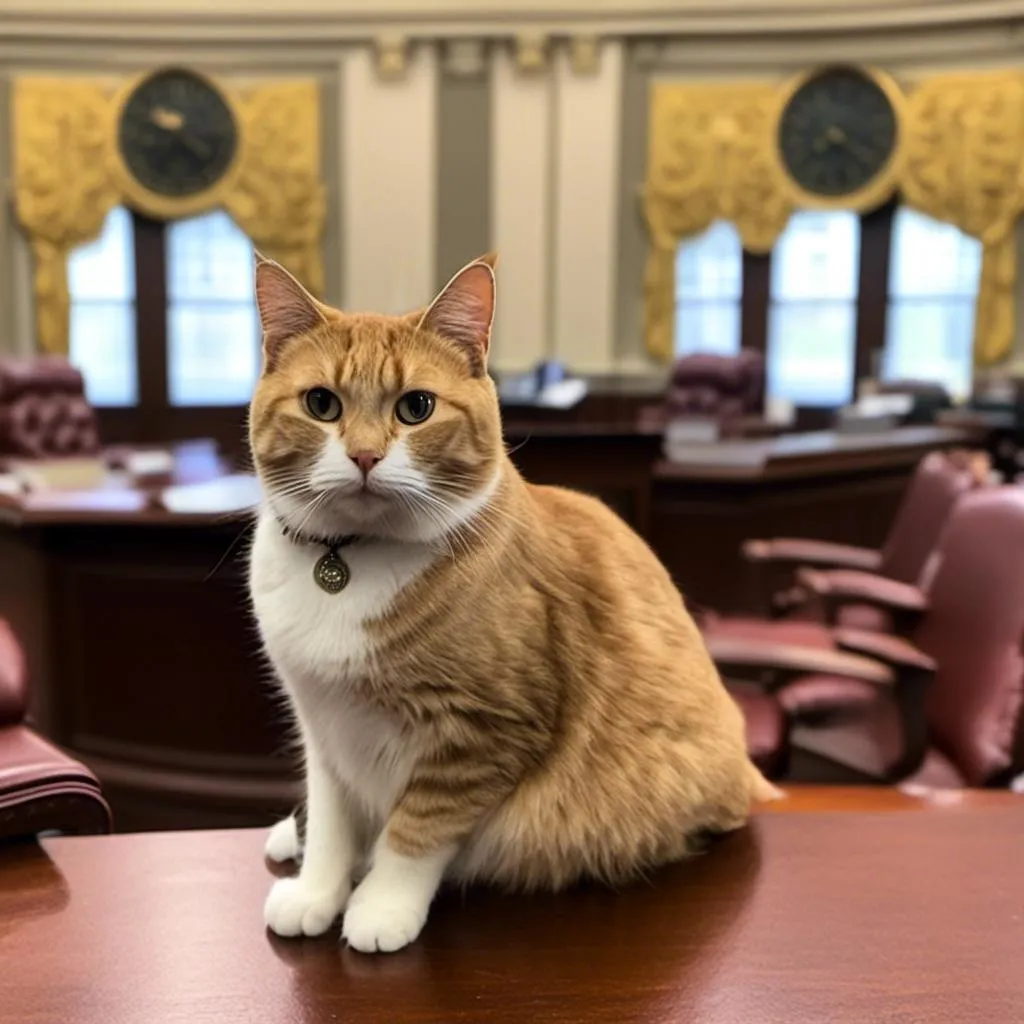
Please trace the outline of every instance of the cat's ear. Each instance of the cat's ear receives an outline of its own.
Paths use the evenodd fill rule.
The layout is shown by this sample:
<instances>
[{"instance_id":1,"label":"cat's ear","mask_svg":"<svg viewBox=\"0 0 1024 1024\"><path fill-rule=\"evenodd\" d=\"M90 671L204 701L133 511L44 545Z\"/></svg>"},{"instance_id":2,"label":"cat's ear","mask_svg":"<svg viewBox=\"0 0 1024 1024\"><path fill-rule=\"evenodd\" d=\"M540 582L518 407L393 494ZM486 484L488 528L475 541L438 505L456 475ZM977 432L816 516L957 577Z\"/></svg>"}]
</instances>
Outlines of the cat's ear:
<instances>
[{"instance_id":1,"label":"cat's ear","mask_svg":"<svg viewBox=\"0 0 1024 1024\"><path fill-rule=\"evenodd\" d=\"M263 256L257 251L255 255L255 296L262 327L264 355L268 366L272 366L285 343L292 338L310 331L327 322L324 309L293 276L278 263Z\"/></svg>"},{"instance_id":2,"label":"cat's ear","mask_svg":"<svg viewBox=\"0 0 1024 1024\"><path fill-rule=\"evenodd\" d=\"M484 376L495 307L495 282L494 267L497 261L497 254L490 253L473 261L457 273L434 300L419 321L418 328L429 330L456 343L467 354L474 376Z\"/></svg>"}]
</instances>

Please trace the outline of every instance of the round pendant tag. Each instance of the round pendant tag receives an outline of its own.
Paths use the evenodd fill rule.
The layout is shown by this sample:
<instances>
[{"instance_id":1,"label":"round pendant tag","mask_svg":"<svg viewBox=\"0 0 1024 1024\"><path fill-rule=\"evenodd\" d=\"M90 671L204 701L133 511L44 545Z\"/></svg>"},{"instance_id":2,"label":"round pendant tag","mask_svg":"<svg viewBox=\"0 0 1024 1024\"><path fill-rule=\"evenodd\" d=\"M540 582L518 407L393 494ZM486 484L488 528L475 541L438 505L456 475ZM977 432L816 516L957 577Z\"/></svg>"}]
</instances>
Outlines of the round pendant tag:
<instances>
[{"instance_id":1,"label":"round pendant tag","mask_svg":"<svg viewBox=\"0 0 1024 1024\"><path fill-rule=\"evenodd\" d=\"M345 561L334 551L330 551L319 559L315 565L313 572L313 578L321 589L330 594L337 594L347 586L350 578L349 568Z\"/></svg>"}]
</instances>

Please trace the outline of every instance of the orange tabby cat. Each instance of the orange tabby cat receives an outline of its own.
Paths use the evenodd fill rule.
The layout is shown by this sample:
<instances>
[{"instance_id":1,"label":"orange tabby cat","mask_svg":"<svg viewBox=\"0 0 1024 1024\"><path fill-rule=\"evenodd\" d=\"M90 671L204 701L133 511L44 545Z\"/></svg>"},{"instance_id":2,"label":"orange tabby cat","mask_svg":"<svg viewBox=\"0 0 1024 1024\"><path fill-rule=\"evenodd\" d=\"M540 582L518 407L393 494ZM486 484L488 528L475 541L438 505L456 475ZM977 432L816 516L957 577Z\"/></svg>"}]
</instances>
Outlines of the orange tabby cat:
<instances>
[{"instance_id":1,"label":"orange tabby cat","mask_svg":"<svg viewBox=\"0 0 1024 1024\"><path fill-rule=\"evenodd\" d=\"M441 880L484 881L517 888L562 887L585 875L618 884L649 868L687 855L699 833L741 827L753 801L775 793L746 758L743 723L668 575L639 537L597 499L524 482L505 453L495 386L485 372L496 291L492 258L484 257L461 270L426 311L403 317L344 314L318 304L277 263L258 261L257 295L264 333L265 366L251 407L251 445L266 494L251 557L251 594L264 642L294 709L307 757L307 817L299 875L275 882L264 910L268 926L279 935L320 934L344 911L343 936L363 951L395 950L417 938ZM292 817L274 827L266 851L277 860L300 854L297 823Z\"/></svg>"}]
</instances>

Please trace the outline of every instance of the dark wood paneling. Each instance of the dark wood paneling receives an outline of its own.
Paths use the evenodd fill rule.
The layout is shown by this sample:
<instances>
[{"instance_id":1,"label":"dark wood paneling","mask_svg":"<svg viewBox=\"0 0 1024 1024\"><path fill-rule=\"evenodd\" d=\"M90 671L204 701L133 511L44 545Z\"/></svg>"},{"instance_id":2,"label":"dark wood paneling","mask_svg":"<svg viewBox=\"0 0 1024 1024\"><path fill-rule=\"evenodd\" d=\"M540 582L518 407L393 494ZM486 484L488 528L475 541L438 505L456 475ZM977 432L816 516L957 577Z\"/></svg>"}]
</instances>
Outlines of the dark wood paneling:
<instances>
[{"instance_id":1,"label":"dark wood paneling","mask_svg":"<svg viewBox=\"0 0 1024 1024\"><path fill-rule=\"evenodd\" d=\"M744 540L757 537L796 536L875 547L881 544L909 478L911 465L883 471L858 472L838 477L768 482L713 482L659 480L654 488L651 543L693 610L712 609L726 613L762 613L768 606L768 596L779 583L745 563L740 552Z\"/></svg>"}]
</instances>

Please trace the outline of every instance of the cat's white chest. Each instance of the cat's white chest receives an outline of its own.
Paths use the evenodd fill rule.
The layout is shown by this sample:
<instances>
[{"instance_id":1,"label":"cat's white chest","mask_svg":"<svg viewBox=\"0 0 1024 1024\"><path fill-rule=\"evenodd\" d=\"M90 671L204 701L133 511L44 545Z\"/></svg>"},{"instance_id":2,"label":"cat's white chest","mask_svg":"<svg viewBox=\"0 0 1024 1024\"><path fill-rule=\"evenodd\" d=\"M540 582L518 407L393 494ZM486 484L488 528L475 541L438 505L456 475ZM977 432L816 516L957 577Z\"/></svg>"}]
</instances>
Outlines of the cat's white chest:
<instances>
[{"instance_id":1,"label":"cat's white chest","mask_svg":"<svg viewBox=\"0 0 1024 1024\"><path fill-rule=\"evenodd\" d=\"M366 624L388 613L399 592L430 566L435 554L425 546L378 542L364 545L357 543L340 551L350 570L349 584L336 595L323 590L314 579L314 568L326 551L317 545L299 545L284 537L275 519L264 515L257 526L250 563L250 590L256 616L268 652L288 687L336 687L350 680L364 678L372 669L374 649Z\"/></svg>"},{"instance_id":2,"label":"cat's white chest","mask_svg":"<svg viewBox=\"0 0 1024 1024\"><path fill-rule=\"evenodd\" d=\"M338 594L327 593L314 581L314 568L324 549L309 545L297 545L283 535L274 518L263 517L257 527L250 563L251 597L266 649L292 701L307 739L314 739L322 756L373 816L385 817L408 777L415 755L412 740L390 714L372 705L358 686L372 676L376 650L367 623L387 613L400 591L430 566L435 556L427 547L396 544L353 545L340 552L350 569L349 584Z\"/></svg>"}]
</instances>

